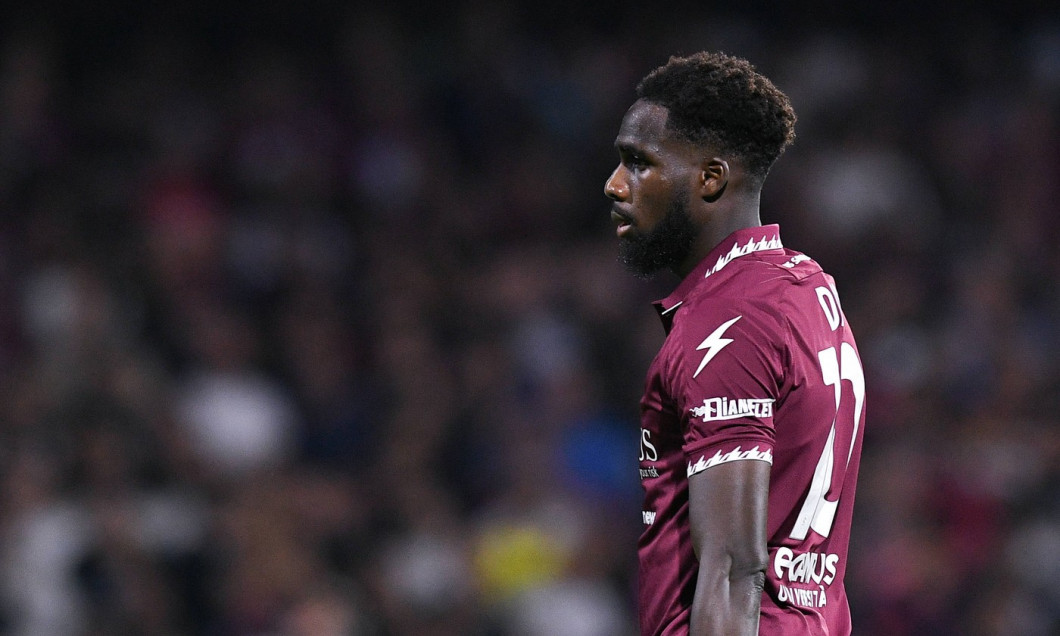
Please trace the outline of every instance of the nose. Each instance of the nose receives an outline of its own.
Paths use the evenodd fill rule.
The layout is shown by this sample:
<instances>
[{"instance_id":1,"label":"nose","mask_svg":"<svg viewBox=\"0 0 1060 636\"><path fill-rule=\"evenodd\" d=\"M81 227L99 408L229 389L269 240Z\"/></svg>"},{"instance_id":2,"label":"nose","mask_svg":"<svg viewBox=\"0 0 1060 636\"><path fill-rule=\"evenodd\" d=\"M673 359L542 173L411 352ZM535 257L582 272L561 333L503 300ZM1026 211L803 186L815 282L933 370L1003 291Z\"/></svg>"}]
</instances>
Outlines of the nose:
<instances>
[{"instance_id":1,"label":"nose","mask_svg":"<svg viewBox=\"0 0 1060 636\"><path fill-rule=\"evenodd\" d=\"M623 201L627 199L629 192L628 185L624 178L624 167L620 164L612 173L605 183L604 191L607 197L615 201Z\"/></svg>"}]
</instances>

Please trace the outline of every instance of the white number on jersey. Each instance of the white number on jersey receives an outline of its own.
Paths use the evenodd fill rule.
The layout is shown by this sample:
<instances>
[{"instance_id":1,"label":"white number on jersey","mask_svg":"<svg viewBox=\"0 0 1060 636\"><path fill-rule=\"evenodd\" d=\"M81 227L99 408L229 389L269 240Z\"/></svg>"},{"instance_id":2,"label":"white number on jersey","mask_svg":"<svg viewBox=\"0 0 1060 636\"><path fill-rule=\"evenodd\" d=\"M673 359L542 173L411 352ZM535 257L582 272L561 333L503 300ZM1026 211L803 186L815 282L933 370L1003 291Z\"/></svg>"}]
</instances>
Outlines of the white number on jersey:
<instances>
[{"instance_id":1,"label":"white number on jersey","mask_svg":"<svg viewBox=\"0 0 1060 636\"><path fill-rule=\"evenodd\" d=\"M834 493L835 500L830 500L826 497L830 488L836 461L842 461L844 466L849 462L857 436L865 395L865 384L862 366L855 349L850 343L842 342L838 353L834 346L818 352L824 384L834 388L836 412L826 443L813 475L808 494L792 531L789 536L797 540L805 539L810 529L826 538L830 533L841 493ZM841 310L835 290L819 286L816 291L829 325L834 332L841 323ZM836 456L835 442L836 431L839 426L852 430L850 446L845 458ZM841 408L842 384L844 380L850 383L854 399L853 412ZM847 413L852 413L852 421L846 421Z\"/></svg>"}]
</instances>

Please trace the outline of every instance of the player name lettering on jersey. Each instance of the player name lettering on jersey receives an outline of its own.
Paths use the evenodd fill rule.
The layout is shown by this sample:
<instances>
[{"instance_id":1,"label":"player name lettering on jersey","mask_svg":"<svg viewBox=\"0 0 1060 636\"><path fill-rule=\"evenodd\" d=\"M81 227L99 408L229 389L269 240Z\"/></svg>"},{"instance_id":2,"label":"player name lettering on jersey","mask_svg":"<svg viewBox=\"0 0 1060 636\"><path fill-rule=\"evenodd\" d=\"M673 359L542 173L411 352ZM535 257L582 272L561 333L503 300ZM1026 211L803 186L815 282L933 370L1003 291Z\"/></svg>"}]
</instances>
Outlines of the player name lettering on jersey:
<instances>
[{"instance_id":1,"label":"player name lettering on jersey","mask_svg":"<svg viewBox=\"0 0 1060 636\"><path fill-rule=\"evenodd\" d=\"M837 565L840 557L836 554L812 552L797 553L786 547L782 547L777 550L773 560L773 569L776 576L779 580L793 583L802 583L831 584L837 573Z\"/></svg>"},{"instance_id":2,"label":"player name lettering on jersey","mask_svg":"<svg viewBox=\"0 0 1060 636\"><path fill-rule=\"evenodd\" d=\"M725 397L705 398L703 406L691 408L692 416L701 418L705 422L728 420L749 417L761 419L773 417L773 399L747 398L739 398L733 399Z\"/></svg>"}]
</instances>

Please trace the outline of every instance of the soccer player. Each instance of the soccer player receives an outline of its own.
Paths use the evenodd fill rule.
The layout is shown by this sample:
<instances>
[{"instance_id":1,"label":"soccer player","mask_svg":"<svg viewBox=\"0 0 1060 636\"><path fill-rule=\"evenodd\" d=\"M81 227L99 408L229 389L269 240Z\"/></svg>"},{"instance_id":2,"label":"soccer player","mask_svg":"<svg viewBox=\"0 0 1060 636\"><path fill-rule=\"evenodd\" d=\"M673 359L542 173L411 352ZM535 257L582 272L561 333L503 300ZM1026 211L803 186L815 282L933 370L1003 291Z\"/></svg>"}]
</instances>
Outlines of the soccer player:
<instances>
[{"instance_id":1,"label":"soccer player","mask_svg":"<svg viewBox=\"0 0 1060 636\"><path fill-rule=\"evenodd\" d=\"M778 225L761 225L760 192L771 165L794 139L795 115L787 97L745 60L714 52L672 59L646 76L637 87L637 99L625 115L615 142L620 162L606 183L624 263L639 276L669 268L682 279L670 296L654 304L668 336L649 370L641 405L640 476L644 493L643 532L639 542L639 613L643 635L850 634L850 614L843 583L865 415L865 386L859 355L833 280L812 258L783 246Z\"/></svg>"}]
</instances>

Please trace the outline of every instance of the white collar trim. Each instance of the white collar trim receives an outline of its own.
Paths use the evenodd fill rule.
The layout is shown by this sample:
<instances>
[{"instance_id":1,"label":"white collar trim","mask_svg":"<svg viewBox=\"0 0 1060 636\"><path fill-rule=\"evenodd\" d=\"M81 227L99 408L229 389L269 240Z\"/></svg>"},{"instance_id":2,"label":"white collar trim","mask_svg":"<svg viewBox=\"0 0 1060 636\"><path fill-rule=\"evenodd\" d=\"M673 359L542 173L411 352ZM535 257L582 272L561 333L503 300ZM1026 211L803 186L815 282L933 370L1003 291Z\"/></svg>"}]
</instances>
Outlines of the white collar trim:
<instances>
[{"instance_id":1,"label":"white collar trim","mask_svg":"<svg viewBox=\"0 0 1060 636\"><path fill-rule=\"evenodd\" d=\"M718 272L734 259L756 252L761 251L777 249L782 249L783 245L778 235L770 237L764 237L757 241L752 237L744 246L738 243L734 244L730 251L720 256L715 265L706 271L704 279Z\"/></svg>"}]
</instances>

